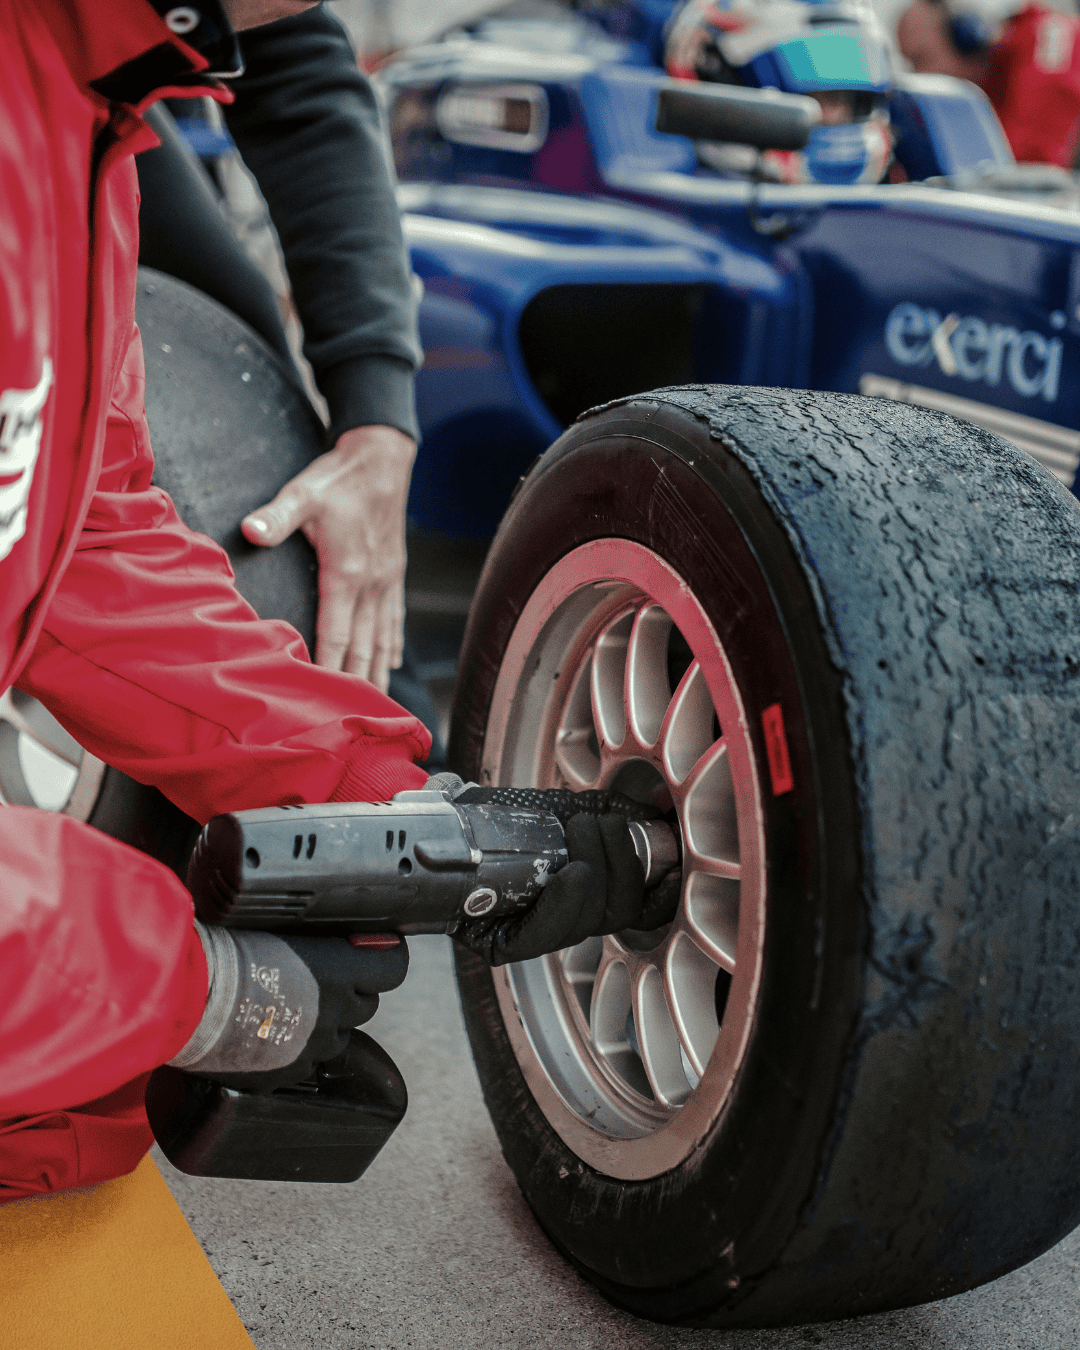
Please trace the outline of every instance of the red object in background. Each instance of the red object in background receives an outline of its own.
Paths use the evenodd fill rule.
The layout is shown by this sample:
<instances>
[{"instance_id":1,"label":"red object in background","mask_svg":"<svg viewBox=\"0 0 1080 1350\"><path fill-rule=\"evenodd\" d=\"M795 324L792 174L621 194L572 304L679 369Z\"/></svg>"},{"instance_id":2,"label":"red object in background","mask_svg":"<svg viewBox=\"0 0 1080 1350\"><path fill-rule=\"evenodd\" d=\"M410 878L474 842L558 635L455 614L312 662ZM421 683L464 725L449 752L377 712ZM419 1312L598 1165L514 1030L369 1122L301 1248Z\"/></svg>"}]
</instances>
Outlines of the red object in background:
<instances>
[{"instance_id":1,"label":"red object in background","mask_svg":"<svg viewBox=\"0 0 1080 1350\"><path fill-rule=\"evenodd\" d=\"M1005 22L1000 38L991 51L989 66L980 83L992 103L1018 162L1047 162L1072 168L1080 141L1080 19L1040 5L1029 5Z\"/></svg>"},{"instance_id":2,"label":"red object in background","mask_svg":"<svg viewBox=\"0 0 1080 1350\"><path fill-rule=\"evenodd\" d=\"M413 759L427 754L430 738L419 722L365 681L313 666L299 636L285 624L262 622L236 592L225 552L182 525L169 498L151 484L153 461L143 406L144 362L134 315L137 257L136 152L157 142L137 113L162 92L186 97L207 92L191 76L207 66L143 0L0 0L0 203L0 510L0 690L14 683L40 698L91 754L162 790L194 818L250 807L308 801L382 799L428 779ZM168 869L83 824L32 809L0 805L0 1201L107 1179L133 1170L151 1141L141 1101L145 1073L181 1049L203 1013L207 970L186 890Z\"/></svg>"}]
</instances>

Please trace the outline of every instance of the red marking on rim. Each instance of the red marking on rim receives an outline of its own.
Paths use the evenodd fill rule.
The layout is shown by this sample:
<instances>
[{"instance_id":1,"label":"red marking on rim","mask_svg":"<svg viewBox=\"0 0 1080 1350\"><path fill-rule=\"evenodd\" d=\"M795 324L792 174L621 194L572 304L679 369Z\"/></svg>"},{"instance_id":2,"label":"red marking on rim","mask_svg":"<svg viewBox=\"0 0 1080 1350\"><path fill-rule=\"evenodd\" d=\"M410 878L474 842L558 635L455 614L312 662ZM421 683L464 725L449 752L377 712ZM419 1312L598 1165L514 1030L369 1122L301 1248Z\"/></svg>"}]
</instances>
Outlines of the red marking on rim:
<instances>
[{"instance_id":1,"label":"red marking on rim","mask_svg":"<svg viewBox=\"0 0 1080 1350\"><path fill-rule=\"evenodd\" d=\"M779 796L792 790L794 785L781 707L778 702L765 709L762 714L762 718L773 796Z\"/></svg>"}]
</instances>

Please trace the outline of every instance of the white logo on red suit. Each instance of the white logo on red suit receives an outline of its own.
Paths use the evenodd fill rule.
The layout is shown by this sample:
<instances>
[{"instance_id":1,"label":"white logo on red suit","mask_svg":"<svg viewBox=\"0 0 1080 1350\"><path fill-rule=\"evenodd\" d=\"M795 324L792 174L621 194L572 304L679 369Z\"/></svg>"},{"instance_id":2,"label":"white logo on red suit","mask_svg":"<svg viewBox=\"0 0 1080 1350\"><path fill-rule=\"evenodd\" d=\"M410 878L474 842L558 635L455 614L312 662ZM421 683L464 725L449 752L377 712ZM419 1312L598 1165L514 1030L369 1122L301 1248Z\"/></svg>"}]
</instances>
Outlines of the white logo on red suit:
<instances>
[{"instance_id":1,"label":"white logo on red suit","mask_svg":"<svg viewBox=\"0 0 1080 1350\"><path fill-rule=\"evenodd\" d=\"M43 362L41 377L35 387L29 390L11 389L0 392L0 560L6 557L25 531L27 518L27 504L42 433L42 413L53 379L52 361L47 356Z\"/></svg>"}]
</instances>

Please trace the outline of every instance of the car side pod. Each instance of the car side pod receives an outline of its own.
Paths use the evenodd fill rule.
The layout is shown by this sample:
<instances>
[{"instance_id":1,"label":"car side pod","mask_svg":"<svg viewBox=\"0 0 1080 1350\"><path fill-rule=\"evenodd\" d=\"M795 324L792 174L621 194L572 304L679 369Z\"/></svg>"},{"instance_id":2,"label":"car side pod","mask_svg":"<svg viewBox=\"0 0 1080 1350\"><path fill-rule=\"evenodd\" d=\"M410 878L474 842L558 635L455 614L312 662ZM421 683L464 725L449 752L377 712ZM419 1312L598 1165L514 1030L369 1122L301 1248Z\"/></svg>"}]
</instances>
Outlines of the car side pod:
<instances>
[{"instance_id":1,"label":"car side pod","mask_svg":"<svg viewBox=\"0 0 1080 1350\"><path fill-rule=\"evenodd\" d=\"M658 132L685 136L695 139L749 145L762 150L799 150L805 147L821 116L820 104L809 96L789 94L770 89L739 88L684 80L671 79L660 84L655 128Z\"/></svg>"},{"instance_id":2,"label":"car side pod","mask_svg":"<svg viewBox=\"0 0 1080 1350\"><path fill-rule=\"evenodd\" d=\"M369 1035L353 1029L346 1052L320 1067L310 1081L263 1095L237 1090L164 1066L152 1073L146 1092L147 1115L156 1140L173 1166L189 1175L250 1180L342 1183L355 1181L366 1171L407 1111L407 1088L393 1060Z\"/></svg>"}]
</instances>

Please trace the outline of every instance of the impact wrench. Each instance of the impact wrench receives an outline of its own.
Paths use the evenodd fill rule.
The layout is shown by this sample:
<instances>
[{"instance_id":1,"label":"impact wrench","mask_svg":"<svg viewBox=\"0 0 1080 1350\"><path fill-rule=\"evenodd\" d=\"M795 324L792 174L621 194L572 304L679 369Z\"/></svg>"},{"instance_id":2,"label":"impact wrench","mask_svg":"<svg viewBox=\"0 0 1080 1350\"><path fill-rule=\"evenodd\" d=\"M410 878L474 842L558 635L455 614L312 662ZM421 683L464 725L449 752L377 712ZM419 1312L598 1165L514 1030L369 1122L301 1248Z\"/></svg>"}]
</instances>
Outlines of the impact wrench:
<instances>
[{"instance_id":1,"label":"impact wrench","mask_svg":"<svg viewBox=\"0 0 1080 1350\"><path fill-rule=\"evenodd\" d=\"M677 834L661 819L630 819L650 811L616 793L554 794L500 787L476 794L485 800L464 805L450 794L462 785L455 775L439 775L422 790L400 792L390 802L271 807L217 816L206 825L193 853L187 880L199 919L208 924L297 935L345 936L358 946L395 945L401 935L454 934L463 926L525 912L536 902L548 880L568 861L563 826L551 806L567 817L575 811L623 814L649 889L680 865ZM264 1094L238 1090L167 1067L154 1072L147 1093L147 1112L156 1138L173 1165L194 1175L292 1181L353 1181L363 1173L402 1118L408 1103L405 1085L391 1058L369 1037L355 1030L344 1053L298 1085Z\"/></svg>"}]
</instances>

